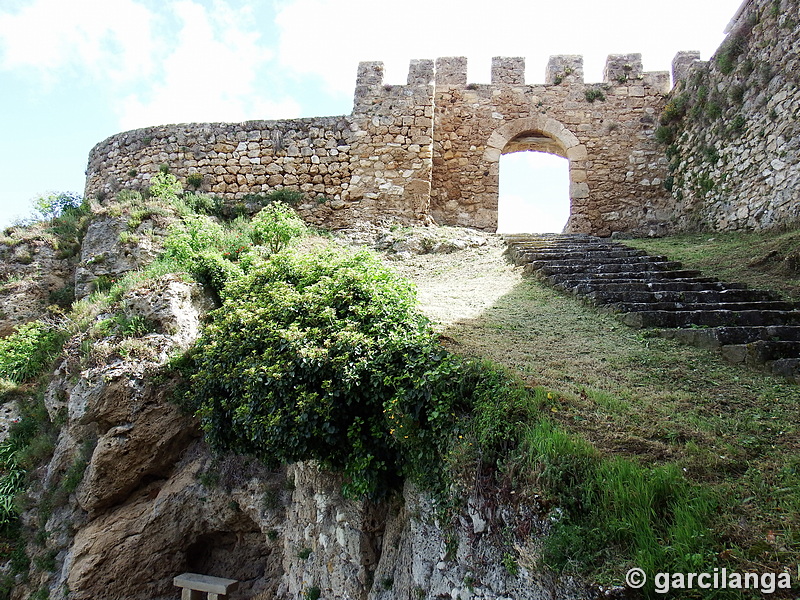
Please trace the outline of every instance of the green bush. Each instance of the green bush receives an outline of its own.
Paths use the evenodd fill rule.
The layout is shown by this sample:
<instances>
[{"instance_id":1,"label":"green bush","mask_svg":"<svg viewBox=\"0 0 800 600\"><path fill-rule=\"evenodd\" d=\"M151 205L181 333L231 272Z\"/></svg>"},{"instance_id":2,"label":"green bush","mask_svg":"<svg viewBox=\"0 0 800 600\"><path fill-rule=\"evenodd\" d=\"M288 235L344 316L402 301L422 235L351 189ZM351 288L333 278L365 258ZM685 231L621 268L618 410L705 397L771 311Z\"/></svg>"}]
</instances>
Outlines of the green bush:
<instances>
[{"instance_id":1,"label":"green bush","mask_svg":"<svg viewBox=\"0 0 800 600\"><path fill-rule=\"evenodd\" d=\"M352 497L383 494L407 472L404 457L425 458L424 466L436 465L434 439L446 444L445 425L450 421L455 392L443 386L444 376L455 368L424 319L414 311L414 289L367 253L350 254L331 251L311 257L282 252L228 287L225 305L217 311L195 350L187 404L198 411L207 438L214 448L254 455L270 463L315 459L328 468L345 472L345 492Z\"/></svg>"},{"instance_id":2,"label":"green bush","mask_svg":"<svg viewBox=\"0 0 800 600\"><path fill-rule=\"evenodd\" d=\"M174 201L182 192L182 186L175 176L162 168L159 172L151 177L148 192L151 197L168 201Z\"/></svg>"},{"instance_id":3,"label":"green bush","mask_svg":"<svg viewBox=\"0 0 800 600\"><path fill-rule=\"evenodd\" d=\"M221 215L222 211L222 199L218 197L199 193L185 193L182 198L183 202L189 210L196 213L217 216Z\"/></svg>"},{"instance_id":4,"label":"green bush","mask_svg":"<svg viewBox=\"0 0 800 600\"><path fill-rule=\"evenodd\" d=\"M59 351L64 340L64 334L52 326L41 321L33 321L18 327L15 332L4 338L0 338L0 377L18 383L38 375L49 366Z\"/></svg>"},{"instance_id":5,"label":"green bush","mask_svg":"<svg viewBox=\"0 0 800 600\"><path fill-rule=\"evenodd\" d=\"M196 173L191 173L186 177L187 185L196 189L202 185L203 181L203 175L200 173L194 172Z\"/></svg>"},{"instance_id":6,"label":"green bush","mask_svg":"<svg viewBox=\"0 0 800 600\"><path fill-rule=\"evenodd\" d=\"M689 103L689 95L686 93L682 93L667 103L660 117L660 125L667 125L679 121L683 118L687 111Z\"/></svg>"},{"instance_id":7,"label":"green bush","mask_svg":"<svg viewBox=\"0 0 800 600\"><path fill-rule=\"evenodd\" d=\"M255 244L267 246L272 253L278 252L285 247L294 239L304 235L307 231L307 227L291 207L281 202L275 202L262 209L252 220L252 238Z\"/></svg>"},{"instance_id":8,"label":"green bush","mask_svg":"<svg viewBox=\"0 0 800 600\"><path fill-rule=\"evenodd\" d=\"M281 203L293 206L302 202L305 198L305 194L299 191L286 188L282 188L282 189L271 192L267 195L268 202L275 203Z\"/></svg>"},{"instance_id":9,"label":"green bush","mask_svg":"<svg viewBox=\"0 0 800 600\"><path fill-rule=\"evenodd\" d=\"M191 275L199 282L207 286L217 302L221 304L223 290L228 281L241 275L241 269L231 261L240 255L231 256L229 249L231 245L231 234L221 225L205 215L186 215L181 222L171 226L165 244L165 252L160 261L177 266Z\"/></svg>"},{"instance_id":10,"label":"green bush","mask_svg":"<svg viewBox=\"0 0 800 600\"><path fill-rule=\"evenodd\" d=\"M586 101L592 103L596 100L605 101L605 96L602 90L598 88L587 88L585 91L585 97Z\"/></svg>"},{"instance_id":11,"label":"green bush","mask_svg":"<svg viewBox=\"0 0 800 600\"><path fill-rule=\"evenodd\" d=\"M34 201L34 205L43 220L50 220L65 215L81 211L84 204L82 195L72 192L62 192L40 197Z\"/></svg>"},{"instance_id":12,"label":"green bush","mask_svg":"<svg viewBox=\"0 0 800 600\"><path fill-rule=\"evenodd\" d=\"M655 133L656 140L665 145L671 145L675 140L675 130L673 126L664 125L657 127Z\"/></svg>"}]
</instances>

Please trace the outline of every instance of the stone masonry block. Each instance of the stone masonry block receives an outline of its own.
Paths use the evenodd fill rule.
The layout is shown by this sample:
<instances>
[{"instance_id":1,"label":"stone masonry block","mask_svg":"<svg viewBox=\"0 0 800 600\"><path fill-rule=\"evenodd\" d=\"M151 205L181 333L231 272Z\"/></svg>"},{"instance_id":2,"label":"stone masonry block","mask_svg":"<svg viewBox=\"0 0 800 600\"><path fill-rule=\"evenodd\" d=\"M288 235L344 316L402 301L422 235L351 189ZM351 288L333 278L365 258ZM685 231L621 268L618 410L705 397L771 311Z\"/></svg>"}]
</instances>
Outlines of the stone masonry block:
<instances>
[{"instance_id":1,"label":"stone masonry block","mask_svg":"<svg viewBox=\"0 0 800 600\"><path fill-rule=\"evenodd\" d=\"M408 85L432 85L434 78L434 61L430 59L412 59L410 63L407 81Z\"/></svg>"},{"instance_id":2,"label":"stone masonry block","mask_svg":"<svg viewBox=\"0 0 800 600\"><path fill-rule=\"evenodd\" d=\"M583 83L584 79L583 62L583 57L579 55L556 55L550 57L546 68L545 79L545 84L550 85L557 85L563 83Z\"/></svg>"},{"instance_id":3,"label":"stone masonry block","mask_svg":"<svg viewBox=\"0 0 800 600\"><path fill-rule=\"evenodd\" d=\"M674 86L680 81L686 78L691 67L700 61L700 51L679 51L672 60L672 85Z\"/></svg>"},{"instance_id":4,"label":"stone masonry block","mask_svg":"<svg viewBox=\"0 0 800 600\"><path fill-rule=\"evenodd\" d=\"M437 85L466 85L467 81L467 57L441 57L436 59L435 81Z\"/></svg>"},{"instance_id":5,"label":"stone masonry block","mask_svg":"<svg viewBox=\"0 0 800 600\"><path fill-rule=\"evenodd\" d=\"M491 69L491 84L525 85L525 59L522 57L493 57Z\"/></svg>"},{"instance_id":6,"label":"stone masonry block","mask_svg":"<svg viewBox=\"0 0 800 600\"><path fill-rule=\"evenodd\" d=\"M356 82L356 86L379 86L383 84L384 72L384 63L381 61L364 61L359 63L358 68Z\"/></svg>"},{"instance_id":7,"label":"stone masonry block","mask_svg":"<svg viewBox=\"0 0 800 600\"><path fill-rule=\"evenodd\" d=\"M639 79L642 75L643 71L642 62L640 53L632 54L613 54L608 56L604 70L603 79L605 83L620 84L625 84L630 81Z\"/></svg>"}]
</instances>

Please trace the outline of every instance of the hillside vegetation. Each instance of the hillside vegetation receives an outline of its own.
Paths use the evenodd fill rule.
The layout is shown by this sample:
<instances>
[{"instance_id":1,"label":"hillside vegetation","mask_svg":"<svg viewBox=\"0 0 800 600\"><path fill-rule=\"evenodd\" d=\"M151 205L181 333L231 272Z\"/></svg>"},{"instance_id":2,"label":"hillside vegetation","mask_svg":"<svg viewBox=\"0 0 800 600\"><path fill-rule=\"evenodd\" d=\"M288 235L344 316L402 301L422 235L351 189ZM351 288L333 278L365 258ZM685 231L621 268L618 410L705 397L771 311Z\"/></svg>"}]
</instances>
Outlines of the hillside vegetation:
<instances>
[{"instance_id":1,"label":"hillside vegetation","mask_svg":"<svg viewBox=\"0 0 800 600\"><path fill-rule=\"evenodd\" d=\"M406 478L431 493L441 520L455 526L470 494L496 498L537 514L549 523L550 534L541 541L524 530L507 531L503 565L511 577L524 567L580 575L600 584L621 585L627 568L638 566L648 571L711 571L715 567L777 571L800 558L800 438L797 421L798 386L722 362L715 355L627 329L617 321L526 278L504 260L499 238L473 244L434 241L437 229L393 228L372 238L425 238L416 251L379 255L346 247L349 238L310 233L281 197L262 197L254 214L226 215L212 198L182 193L169 173L161 173L147 197L126 191L100 210L128 222L118 242L135 245L141 222L154 215L168 223L155 261L122 277L98 276L88 297L53 308L49 316L15 331L0 348L4 400L17 402L20 418L0 447L0 516L10 570L4 584L7 593L15 577L55 569L55 558L41 550L29 555L49 516L78 487L92 450L90 443L51 489L33 495L67 414L51 418L43 405L54 357L67 357L67 365L88 365L153 351L139 340L153 325L124 313L120 300L126 292L170 272L202 284L216 305L196 346L173 358L161 377L182 379L174 400L200 419L208 442L217 449L252 455L271 465L311 459L344 474L344 491L350 498L379 500L395 493ZM93 216L87 204L72 203L28 231L58 244L58 220L70 219L71 249ZM38 523L20 524L18 513L38 501Z\"/></svg>"}]
</instances>

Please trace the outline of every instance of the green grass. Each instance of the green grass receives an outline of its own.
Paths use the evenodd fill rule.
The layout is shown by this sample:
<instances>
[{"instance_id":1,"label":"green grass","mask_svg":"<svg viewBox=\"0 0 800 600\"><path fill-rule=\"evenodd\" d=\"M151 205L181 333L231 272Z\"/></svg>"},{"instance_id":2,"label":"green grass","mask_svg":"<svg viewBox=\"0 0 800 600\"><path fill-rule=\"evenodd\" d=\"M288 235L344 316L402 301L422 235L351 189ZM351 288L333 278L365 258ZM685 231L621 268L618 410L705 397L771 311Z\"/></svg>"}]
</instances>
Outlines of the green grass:
<instances>
[{"instance_id":1,"label":"green grass","mask_svg":"<svg viewBox=\"0 0 800 600\"><path fill-rule=\"evenodd\" d=\"M539 456L573 456L581 483L578 488L599 504L585 506L581 526L563 531L551 551L552 562L567 567L554 548L581 548L590 553L592 539L586 531L609 532L622 523L625 529L644 536L618 541L615 555L610 549L593 561L591 554L583 555L584 566L595 564L594 576L613 579L614 573L633 556L643 563L662 562L661 551L652 543L653 535L670 540L669 547L680 548L702 522L713 530L713 539L699 539L690 555L670 564L687 567L697 561L713 567L718 561L752 569L780 568L800 562L800 474L797 456L800 449L800 425L797 419L800 391L797 385L752 369L725 363L717 354L659 338L623 326L611 315L601 314L572 297L546 287L533 280L524 280L475 319L466 319L444 329L449 348L464 354L489 358L518 372L529 385L553 390L543 409L564 433L573 437L554 450L537 450ZM663 519L654 529L641 526L647 512L634 504L626 506L624 489L641 488L638 497L653 496L648 490L678 473L687 482L669 502L678 518L665 528ZM563 503L570 495L557 491L570 488L563 482L549 486ZM597 482L608 482L609 496L591 495L601 488ZM593 453L609 462L597 463Z\"/></svg>"},{"instance_id":2,"label":"green grass","mask_svg":"<svg viewBox=\"0 0 800 600\"><path fill-rule=\"evenodd\" d=\"M800 300L800 229L782 232L710 232L685 234L661 238L647 238L624 240L625 244L646 250L649 254L662 254L683 262L685 267L700 269L707 275L716 277L722 280L748 283L752 288L771 289L790 299Z\"/></svg>"}]
</instances>

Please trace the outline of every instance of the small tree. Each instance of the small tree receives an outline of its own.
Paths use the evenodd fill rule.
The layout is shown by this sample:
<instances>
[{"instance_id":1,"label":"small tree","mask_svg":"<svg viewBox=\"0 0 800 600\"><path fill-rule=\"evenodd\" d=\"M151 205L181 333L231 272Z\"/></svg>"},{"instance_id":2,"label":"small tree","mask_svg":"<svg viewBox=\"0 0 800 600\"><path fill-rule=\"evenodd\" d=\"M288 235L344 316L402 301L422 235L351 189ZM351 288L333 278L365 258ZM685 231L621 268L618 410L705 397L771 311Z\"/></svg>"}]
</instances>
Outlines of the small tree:
<instances>
[{"instance_id":1,"label":"small tree","mask_svg":"<svg viewBox=\"0 0 800 600\"><path fill-rule=\"evenodd\" d=\"M70 192L62 192L60 193L52 193L46 196L40 197L34 201L35 208L43 220L50 220L58 217L70 212L79 210L83 203L83 198L81 194Z\"/></svg>"},{"instance_id":2,"label":"small tree","mask_svg":"<svg viewBox=\"0 0 800 600\"><path fill-rule=\"evenodd\" d=\"M281 202L275 202L264 208L253 218L251 234L254 244L268 246L271 253L276 253L285 247L295 238L302 236L308 231L305 224L291 207Z\"/></svg>"}]
</instances>

